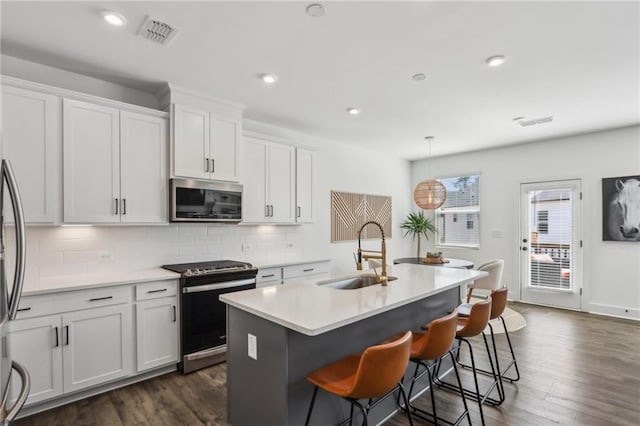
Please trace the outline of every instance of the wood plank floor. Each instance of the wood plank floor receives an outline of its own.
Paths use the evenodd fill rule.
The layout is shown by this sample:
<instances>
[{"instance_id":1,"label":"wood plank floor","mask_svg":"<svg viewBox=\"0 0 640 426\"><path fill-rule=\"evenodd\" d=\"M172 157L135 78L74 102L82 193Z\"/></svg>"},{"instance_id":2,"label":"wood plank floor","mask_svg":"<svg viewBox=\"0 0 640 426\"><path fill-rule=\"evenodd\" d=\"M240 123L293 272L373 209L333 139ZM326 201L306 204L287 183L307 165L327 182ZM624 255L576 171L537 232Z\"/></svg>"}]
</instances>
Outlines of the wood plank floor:
<instances>
[{"instance_id":1,"label":"wood plank floor","mask_svg":"<svg viewBox=\"0 0 640 426\"><path fill-rule=\"evenodd\" d=\"M521 372L521 380L516 384L505 383L506 401L501 407L484 407L485 418L488 425L634 425L640 425L640 323L632 321L514 303L509 306L523 314L527 321L527 327L511 334ZM17 421L18 425L226 425L226 408L225 365L222 364L184 376L172 373L25 418ZM457 395L437 389L437 404L443 416L451 418L462 405ZM386 424L393 425L409 425L405 415L397 414ZM481 424L477 404L469 402L473 424ZM430 407L430 401L427 392L415 400L418 406ZM504 336L497 335L498 346L503 350L506 346ZM466 385L471 376L468 372L463 372ZM418 420L415 424L426 424Z\"/></svg>"}]
</instances>

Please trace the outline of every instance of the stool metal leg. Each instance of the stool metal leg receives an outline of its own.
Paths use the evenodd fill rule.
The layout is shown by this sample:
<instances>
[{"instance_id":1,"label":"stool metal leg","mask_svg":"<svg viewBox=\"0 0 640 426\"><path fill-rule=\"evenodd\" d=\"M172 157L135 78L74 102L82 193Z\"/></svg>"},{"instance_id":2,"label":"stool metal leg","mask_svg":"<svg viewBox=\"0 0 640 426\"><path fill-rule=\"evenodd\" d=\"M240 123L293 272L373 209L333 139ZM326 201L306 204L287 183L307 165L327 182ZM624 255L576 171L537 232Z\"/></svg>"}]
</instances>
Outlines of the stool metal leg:
<instances>
[{"instance_id":1,"label":"stool metal leg","mask_svg":"<svg viewBox=\"0 0 640 426\"><path fill-rule=\"evenodd\" d=\"M503 376L503 379L507 380L513 383L520 379L520 375L515 355L508 331L503 316L500 316L500 319L503 325L507 339L508 344L511 354L511 360L509 364L503 372L501 372L501 376ZM514 365L517 377L513 378L503 375Z\"/></svg>"},{"instance_id":2,"label":"stool metal leg","mask_svg":"<svg viewBox=\"0 0 640 426\"><path fill-rule=\"evenodd\" d=\"M305 424L305 426L308 426L309 424L310 419L312 411L314 407L316 396L317 396L318 388L317 386L314 386L314 390L311 402L306 419Z\"/></svg>"}]
</instances>

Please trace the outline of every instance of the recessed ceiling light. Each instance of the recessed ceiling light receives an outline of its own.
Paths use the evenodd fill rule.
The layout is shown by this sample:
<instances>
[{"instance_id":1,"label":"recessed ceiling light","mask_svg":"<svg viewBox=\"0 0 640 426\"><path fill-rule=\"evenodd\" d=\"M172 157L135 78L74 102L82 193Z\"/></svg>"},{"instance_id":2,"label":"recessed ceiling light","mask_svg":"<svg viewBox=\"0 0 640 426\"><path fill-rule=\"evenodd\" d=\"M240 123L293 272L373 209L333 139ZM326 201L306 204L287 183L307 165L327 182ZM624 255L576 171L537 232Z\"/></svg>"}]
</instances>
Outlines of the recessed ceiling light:
<instances>
[{"instance_id":1,"label":"recessed ceiling light","mask_svg":"<svg viewBox=\"0 0 640 426\"><path fill-rule=\"evenodd\" d=\"M526 119L525 118L525 117L518 116L518 117L513 118L512 121L518 122Z\"/></svg>"},{"instance_id":2,"label":"recessed ceiling light","mask_svg":"<svg viewBox=\"0 0 640 426\"><path fill-rule=\"evenodd\" d=\"M433 136L425 136L424 139L428 141L432 141L436 138Z\"/></svg>"},{"instance_id":3,"label":"recessed ceiling light","mask_svg":"<svg viewBox=\"0 0 640 426\"><path fill-rule=\"evenodd\" d=\"M324 5L320 4L310 4L306 9L307 16L308 15L314 17L322 17L326 15L327 11Z\"/></svg>"},{"instance_id":4,"label":"recessed ceiling light","mask_svg":"<svg viewBox=\"0 0 640 426\"><path fill-rule=\"evenodd\" d=\"M506 62L506 57L502 55L497 55L489 57L486 60L486 64L491 67L496 67L500 66Z\"/></svg>"},{"instance_id":5,"label":"recessed ceiling light","mask_svg":"<svg viewBox=\"0 0 640 426\"><path fill-rule=\"evenodd\" d=\"M113 11L103 11L102 14L104 20L108 23L114 26L124 26L127 22L125 17L121 14Z\"/></svg>"},{"instance_id":6,"label":"recessed ceiling light","mask_svg":"<svg viewBox=\"0 0 640 426\"><path fill-rule=\"evenodd\" d=\"M260 74L260 77L264 83L268 84L272 84L276 82L278 79L278 77L274 74L270 74L266 73L264 74Z\"/></svg>"},{"instance_id":7,"label":"recessed ceiling light","mask_svg":"<svg viewBox=\"0 0 640 426\"><path fill-rule=\"evenodd\" d=\"M361 113L361 109L356 107L350 107L345 110L351 115L357 115Z\"/></svg>"},{"instance_id":8,"label":"recessed ceiling light","mask_svg":"<svg viewBox=\"0 0 640 426\"><path fill-rule=\"evenodd\" d=\"M422 81L426 79L426 74L422 73L417 73L412 76L412 79L415 81Z\"/></svg>"}]
</instances>

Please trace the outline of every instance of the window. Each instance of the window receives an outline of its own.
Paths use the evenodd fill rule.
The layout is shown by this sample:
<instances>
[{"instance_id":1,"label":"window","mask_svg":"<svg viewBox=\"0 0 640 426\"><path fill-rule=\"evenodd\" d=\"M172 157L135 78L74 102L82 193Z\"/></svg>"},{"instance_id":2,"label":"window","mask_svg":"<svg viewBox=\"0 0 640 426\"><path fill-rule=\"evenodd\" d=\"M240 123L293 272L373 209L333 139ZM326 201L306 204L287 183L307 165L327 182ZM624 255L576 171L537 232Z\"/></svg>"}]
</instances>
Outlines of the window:
<instances>
[{"instance_id":1,"label":"window","mask_svg":"<svg viewBox=\"0 0 640 426\"><path fill-rule=\"evenodd\" d=\"M549 228L549 211L547 210L542 210L537 212L537 231L541 234L548 234Z\"/></svg>"},{"instance_id":2,"label":"window","mask_svg":"<svg viewBox=\"0 0 640 426\"><path fill-rule=\"evenodd\" d=\"M447 188L447 198L444 205L436 210L437 246L478 248L480 244L479 219L480 212L479 189L479 175L469 175L438 179ZM459 215L465 215L459 220Z\"/></svg>"}]
</instances>

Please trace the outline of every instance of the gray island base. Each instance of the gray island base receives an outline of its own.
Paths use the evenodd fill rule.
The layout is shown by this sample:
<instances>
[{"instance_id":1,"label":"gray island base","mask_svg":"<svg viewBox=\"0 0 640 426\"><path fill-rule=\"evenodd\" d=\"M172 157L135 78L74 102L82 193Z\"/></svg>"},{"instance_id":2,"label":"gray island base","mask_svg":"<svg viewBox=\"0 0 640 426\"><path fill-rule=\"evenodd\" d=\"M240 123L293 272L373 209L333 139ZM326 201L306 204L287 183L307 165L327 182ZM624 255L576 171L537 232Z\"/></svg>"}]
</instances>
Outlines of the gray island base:
<instances>
[{"instance_id":1,"label":"gray island base","mask_svg":"<svg viewBox=\"0 0 640 426\"><path fill-rule=\"evenodd\" d=\"M418 330L433 319L443 316L460 304L460 285L486 274L473 271L438 268L413 265L395 265L393 273L400 279L389 283L388 287L373 286L355 290L326 289L311 283L280 286L276 289L258 289L228 294L220 298L227 303L227 368L228 420L234 426L304 425L314 386L306 380L306 374L348 355L360 353L369 346L378 344L399 333L409 330ZM335 425L348 417L351 405L339 397L319 391L310 425ZM396 397L390 396L369 413L369 424L378 424L397 411ZM426 376L416 385L414 396L427 388L428 381ZM415 365L410 363L405 379L408 388ZM441 373L449 370L449 365L444 365ZM356 417L354 421L358 424L362 421ZM301 320L311 318L307 324ZM298 323L293 318L301 319Z\"/></svg>"}]
</instances>

